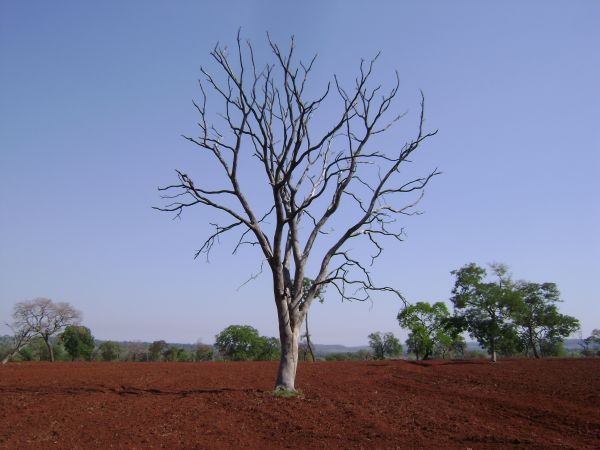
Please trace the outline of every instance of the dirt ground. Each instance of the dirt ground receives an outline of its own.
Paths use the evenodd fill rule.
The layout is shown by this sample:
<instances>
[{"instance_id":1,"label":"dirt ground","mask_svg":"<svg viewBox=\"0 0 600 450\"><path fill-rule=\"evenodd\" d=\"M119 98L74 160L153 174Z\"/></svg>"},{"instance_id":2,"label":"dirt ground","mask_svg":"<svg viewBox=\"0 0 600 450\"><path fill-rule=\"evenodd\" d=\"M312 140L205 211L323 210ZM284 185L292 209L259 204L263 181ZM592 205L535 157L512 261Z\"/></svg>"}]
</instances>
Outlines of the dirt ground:
<instances>
[{"instance_id":1,"label":"dirt ground","mask_svg":"<svg viewBox=\"0 0 600 450\"><path fill-rule=\"evenodd\" d=\"M494 364L483 361L438 361L422 363L403 361L301 363L297 383L304 394L303 398L275 398L271 395L276 369L276 363L14 363L0 368L0 447L12 449L93 448L200 448L386 448L562 448L585 449L600 448L600 359L504 360Z\"/></svg>"}]
</instances>

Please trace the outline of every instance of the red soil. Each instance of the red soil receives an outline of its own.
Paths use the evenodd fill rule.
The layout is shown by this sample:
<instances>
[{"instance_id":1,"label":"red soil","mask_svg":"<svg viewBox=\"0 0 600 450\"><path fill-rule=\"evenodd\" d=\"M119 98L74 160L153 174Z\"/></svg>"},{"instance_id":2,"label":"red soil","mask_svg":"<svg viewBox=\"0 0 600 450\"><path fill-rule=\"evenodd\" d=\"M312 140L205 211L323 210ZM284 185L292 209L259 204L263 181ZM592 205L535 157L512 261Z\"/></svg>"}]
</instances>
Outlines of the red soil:
<instances>
[{"instance_id":1,"label":"red soil","mask_svg":"<svg viewBox=\"0 0 600 450\"><path fill-rule=\"evenodd\" d=\"M271 395L276 369L276 363L36 363L10 364L0 368L0 447L13 449L82 448L371 448L600 448L600 359L564 360L509 360L491 364L483 361L410 363L405 361L304 363L300 365L297 384L304 393L304 398L275 398Z\"/></svg>"}]
</instances>

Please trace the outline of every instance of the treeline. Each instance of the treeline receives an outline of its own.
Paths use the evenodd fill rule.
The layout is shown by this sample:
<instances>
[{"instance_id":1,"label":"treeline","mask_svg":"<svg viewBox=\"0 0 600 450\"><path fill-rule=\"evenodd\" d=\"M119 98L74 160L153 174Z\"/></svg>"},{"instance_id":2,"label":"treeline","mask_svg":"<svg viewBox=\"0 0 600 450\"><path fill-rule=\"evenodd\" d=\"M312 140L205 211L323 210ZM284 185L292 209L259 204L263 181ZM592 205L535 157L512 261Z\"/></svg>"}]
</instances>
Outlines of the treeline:
<instances>
[{"instance_id":1,"label":"treeline","mask_svg":"<svg viewBox=\"0 0 600 450\"><path fill-rule=\"evenodd\" d=\"M468 350L464 335L468 334L495 361L498 355L512 357L519 355L536 358L565 355L563 340L580 328L579 320L559 312L560 293L555 283L537 283L521 280L513 280L506 265L492 264L489 271L472 263L452 272L456 279L449 300L453 307L452 313L444 302L429 303L424 301L406 305L397 316L400 327L408 331L406 350L392 333L375 332L368 336L370 350L318 354L311 345L308 324L299 346L300 360L347 360L392 359L407 356L414 359L482 357L486 355L476 350ZM147 361L264 361L280 359L280 343L277 338L261 336L255 328L247 325L231 325L215 336L215 344L175 345L159 340L151 343L131 342L96 341L89 328L81 325L81 313L67 303L54 303L51 299L40 298L15 304L13 314L12 335L0 338L0 357L3 363L10 361L60 360ZM600 356L600 330L593 330L592 335L580 340L580 356ZM324 302L324 291L319 291L320 300Z\"/></svg>"},{"instance_id":2,"label":"treeline","mask_svg":"<svg viewBox=\"0 0 600 450\"><path fill-rule=\"evenodd\" d=\"M409 351L418 359L461 357L466 347L463 334L468 333L488 354L493 362L499 356L529 356L537 358L549 356L561 356L565 354L563 343L565 338L581 328L579 321L574 317L560 313L558 305L561 301L559 289L555 283L538 283L522 280L516 281L512 279L507 266L500 264L490 264L490 271L472 263L452 272L455 280L450 299L454 310L452 315L444 302L433 303L421 302L407 306L397 315L400 326L410 332L406 343ZM600 344L599 330L594 330L591 336L583 340L581 355L591 356L595 345Z\"/></svg>"}]
</instances>

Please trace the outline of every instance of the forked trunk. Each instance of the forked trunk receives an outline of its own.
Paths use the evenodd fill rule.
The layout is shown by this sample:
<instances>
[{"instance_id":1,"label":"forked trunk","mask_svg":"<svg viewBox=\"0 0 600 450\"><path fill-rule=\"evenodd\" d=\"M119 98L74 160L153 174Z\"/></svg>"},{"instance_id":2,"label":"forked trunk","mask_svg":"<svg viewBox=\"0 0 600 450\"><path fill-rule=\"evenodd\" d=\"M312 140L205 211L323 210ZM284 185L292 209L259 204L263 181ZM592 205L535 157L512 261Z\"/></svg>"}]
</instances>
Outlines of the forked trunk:
<instances>
[{"instance_id":1,"label":"forked trunk","mask_svg":"<svg viewBox=\"0 0 600 450\"><path fill-rule=\"evenodd\" d=\"M280 324L281 354L275 389L284 389L288 391L295 392L295 382L298 360L298 349L300 330L300 324L296 324L293 329L287 324Z\"/></svg>"}]
</instances>

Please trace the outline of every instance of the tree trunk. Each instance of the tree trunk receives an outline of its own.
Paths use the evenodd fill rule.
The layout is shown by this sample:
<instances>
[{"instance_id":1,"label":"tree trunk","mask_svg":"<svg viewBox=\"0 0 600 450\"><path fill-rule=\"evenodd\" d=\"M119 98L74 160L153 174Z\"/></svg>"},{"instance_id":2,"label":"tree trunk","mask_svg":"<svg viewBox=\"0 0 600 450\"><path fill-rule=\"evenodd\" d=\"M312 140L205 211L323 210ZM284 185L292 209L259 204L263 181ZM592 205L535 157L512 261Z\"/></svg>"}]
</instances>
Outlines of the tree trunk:
<instances>
[{"instance_id":1,"label":"tree trunk","mask_svg":"<svg viewBox=\"0 0 600 450\"><path fill-rule=\"evenodd\" d=\"M534 356L537 359L541 358L540 357L537 351L536 345L533 338L533 333L530 327L529 332L529 337L530 345L532 349Z\"/></svg>"},{"instance_id":2,"label":"tree trunk","mask_svg":"<svg viewBox=\"0 0 600 450\"><path fill-rule=\"evenodd\" d=\"M9 354L5 356L5 357L2 361L2 365L5 365L14 354L15 353L9 353Z\"/></svg>"},{"instance_id":3,"label":"tree trunk","mask_svg":"<svg viewBox=\"0 0 600 450\"><path fill-rule=\"evenodd\" d=\"M280 317L280 328L281 354L275 389L284 389L288 391L295 392L295 381L298 359L298 349L300 330L300 325L297 324L292 328L289 323L282 323L282 317Z\"/></svg>"},{"instance_id":4,"label":"tree trunk","mask_svg":"<svg viewBox=\"0 0 600 450\"><path fill-rule=\"evenodd\" d=\"M54 362L54 355L52 345L51 345L49 340L49 336L44 336L43 338L45 342L49 353L51 363L52 362Z\"/></svg>"},{"instance_id":5,"label":"tree trunk","mask_svg":"<svg viewBox=\"0 0 600 450\"><path fill-rule=\"evenodd\" d=\"M495 340L493 337L490 340L490 341L491 361L495 363L497 360Z\"/></svg>"}]
</instances>

